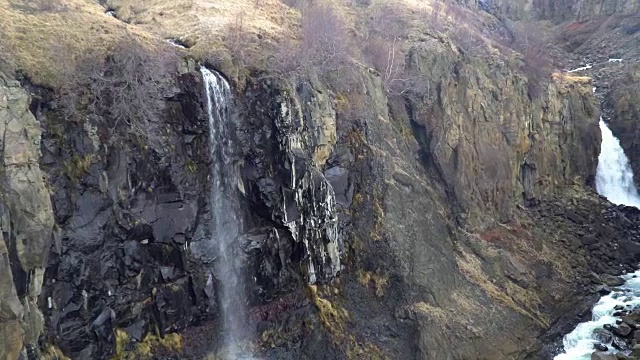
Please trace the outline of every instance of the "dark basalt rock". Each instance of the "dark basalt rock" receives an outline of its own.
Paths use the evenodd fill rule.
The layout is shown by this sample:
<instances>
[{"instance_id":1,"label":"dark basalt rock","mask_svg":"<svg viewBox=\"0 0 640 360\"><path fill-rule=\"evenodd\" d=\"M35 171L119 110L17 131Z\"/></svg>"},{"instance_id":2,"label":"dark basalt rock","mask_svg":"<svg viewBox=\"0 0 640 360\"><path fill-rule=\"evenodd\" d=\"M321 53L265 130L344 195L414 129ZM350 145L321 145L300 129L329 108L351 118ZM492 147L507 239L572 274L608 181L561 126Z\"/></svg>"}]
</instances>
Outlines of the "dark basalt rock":
<instances>
[{"instance_id":1,"label":"dark basalt rock","mask_svg":"<svg viewBox=\"0 0 640 360\"><path fill-rule=\"evenodd\" d=\"M147 129L150 134L160 133L160 143L145 143L145 139L109 132L99 115L92 116L83 124L62 121L54 109L43 109L40 119L46 129L42 139L43 166L53 189L52 201L57 222L59 239L49 259L40 304L52 304L41 308L47 321L44 342L54 344L74 359L103 359L111 355L115 345L114 330L123 329L131 340L141 341L150 330L161 334L182 330L195 323L216 319L218 284L212 265L217 256L217 246L209 234L210 207L207 196L210 159L207 147L207 122L198 74L188 73L178 79L181 91L168 100L167 118ZM319 161L326 161L332 145L331 134L323 134L322 124L307 121L335 121L328 98L310 87L299 88L302 102L287 95L274 84L257 83L249 85L246 97L237 101L232 119L236 121L243 110L256 115L236 124L236 134L240 140L236 153L243 184L239 184L245 228L238 240L238 256L244 256L247 270L248 302L253 305L266 303L302 288L309 282L326 283L341 270L340 254L343 250L339 232L348 218L337 219L337 209L347 209L352 201L353 190L348 169L348 150L333 159L326 176Z\"/></svg>"},{"instance_id":2,"label":"dark basalt rock","mask_svg":"<svg viewBox=\"0 0 640 360\"><path fill-rule=\"evenodd\" d=\"M613 336L610 331L603 329L595 329L593 333L593 338L597 340L597 341L601 343L606 344L611 342Z\"/></svg>"},{"instance_id":3,"label":"dark basalt rock","mask_svg":"<svg viewBox=\"0 0 640 360\"><path fill-rule=\"evenodd\" d=\"M623 351L631 350L630 349L630 347L628 343L623 339L618 337L614 337L612 341L612 346L618 350Z\"/></svg>"},{"instance_id":4,"label":"dark basalt rock","mask_svg":"<svg viewBox=\"0 0 640 360\"><path fill-rule=\"evenodd\" d=\"M609 349L608 348L607 346L600 343L598 343L594 345L594 349L598 351L601 351L605 352Z\"/></svg>"},{"instance_id":5,"label":"dark basalt rock","mask_svg":"<svg viewBox=\"0 0 640 360\"><path fill-rule=\"evenodd\" d=\"M632 332L632 328L628 325L624 323L621 323L618 327L613 329L613 333L618 336L621 337L625 337L629 335Z\"/></svg>"}]
</instances>

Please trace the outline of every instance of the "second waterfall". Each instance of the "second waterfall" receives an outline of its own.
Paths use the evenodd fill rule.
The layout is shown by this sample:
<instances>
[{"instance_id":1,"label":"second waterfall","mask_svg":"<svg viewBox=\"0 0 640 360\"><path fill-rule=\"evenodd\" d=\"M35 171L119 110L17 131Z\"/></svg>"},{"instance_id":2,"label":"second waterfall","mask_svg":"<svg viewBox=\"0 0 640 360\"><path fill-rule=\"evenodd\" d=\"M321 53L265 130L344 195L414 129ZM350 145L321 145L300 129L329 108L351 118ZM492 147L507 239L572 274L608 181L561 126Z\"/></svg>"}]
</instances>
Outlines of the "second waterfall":
<instances>
[{"instance_id":1,"label":"second waterfall","mask_svg":"<svg viewBox=\"0 0 640 360\"><path fill-rule=\"evenodd\" d=\"M209 124L209 143L212 159L209 197L212 215L211 226L211 241L217 245L218 255L215 261L215 272L220 284L218 299L220 306L223 329L224 357L228 359L249 359L253 357L243 352L241 344L249 335L242 268L242 256L237 254L238 248L235 244L242 226L237 188L238 178L233 161L234 146L233 141L233 130L230 114L232 99L229 83L220 75L203 67L201 68L207 99L207 109Z\"/></svg>"}]
</instances>

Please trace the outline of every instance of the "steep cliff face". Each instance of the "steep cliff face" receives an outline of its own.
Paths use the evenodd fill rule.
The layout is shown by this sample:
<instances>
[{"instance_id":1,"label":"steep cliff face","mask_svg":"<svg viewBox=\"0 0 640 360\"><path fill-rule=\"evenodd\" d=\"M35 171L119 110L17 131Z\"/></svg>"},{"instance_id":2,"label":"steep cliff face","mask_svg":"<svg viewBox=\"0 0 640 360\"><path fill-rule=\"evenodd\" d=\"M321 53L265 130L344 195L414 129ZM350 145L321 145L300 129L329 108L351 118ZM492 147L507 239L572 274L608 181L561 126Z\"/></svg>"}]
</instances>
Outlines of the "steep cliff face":
<instances>
[{"instance_id":1,"label":"steep cliff face","mask_svg":"<svg viewBox=\"0 0 640 360\"><path fill-rule=\"evenodd\" d=\"M2 232L0 242L0 266L2 270L0 278L0 357L14 359L25 349L31 351L38 346L38 339L43 327L43 318L38 308L39 304L38 300L44 283L43 279L54 222L53 213L48 189L45 183L44 175L39 166L40 154L40 125L29 110L30 98L17 82L0 73L0 132L2 136L2 198L0 207Z\"/></svg>"},{"instance_id":2,"label":"steep cliff face","mask_svg":"<svg viewBox=\"0 0 640 360\"><path fill-rule=\"evenodd\" d=\"M640 88L637 83L640 78L640 73L636 64L630 64L616 76L612 76L613 79L609 80L611 86L605 94L603 105L606 110L607 119L613 132L618 138L625 152L628 156L635 176L634 179L637 185L640 184L640 158L636 155L640 149L640 112L638 106L638 99L640 96Z\"/></svg>"},{"instance_id":3,"label":"steep cliff face","mask_svg":"<svg viewBox=\"0 0 640 360\"><path fill-rule=\"evenodd\" d=\"M561 293L568 296L575 290L570 286L557 284L558 279L572 279L577 273L566 266L570 261L555 238L544 234L518 206L533 204L573 185L583 186L594 177L600 137L596 127L598 113L588 85L569 81L552 84L541 97L531 101L526 82L509 63L488 63L484 65L433 38L415 48L413 63L432 83L434 93L430 99L387 99L376 77L366 79L367 111L362 118L338 144L346 141L356 160L340 165L350 170L355 188L354 200L351 207L352 236L348 245L353 250L352 269L360 271L359 276L345 274L344 296L329 297L349 310L359 335L388 352L390 357L435 359L520 358L540 345L530 334L543 332L567 307L553 299Z\"/></svg>"},{"instance_id":4,"label":"steep cliff face","mask_svg":"<svg viewBox=\"0 0 640 360\"><path fill-rule=\"evenodd\" d=\"M597 114L589 84L565 79L554 82L533 100L516 63L495 59L483 63L439 39L431 38L415 45L410 64L431 83L432 91L427 98L387 96L378 76L366 72L360 76L365 110L355 118L346 119L331 90L317 80L251 79L235 100L233 119L238 140L237 161L246 227L238 244L246 257L248 292L262 340L280 344L266 356L344 358L359 354L429 358L523 357L541 346L530 333L541 334L567 305L553 305L560 295L573 296L574 286L554 283L559 278L571 280L585 264L559 251L564 248L534 223L536 217L521 208L537 204L572 186L582 187L592 181L598 150ZM200 75L192 68L178 77L178 86L167 102L166 118L157 120L149 130L159 142L123 136L98 114L90 114L84 122L69 122L47 104L46 93L31 105L44 127L41 162L52 189L53 212L58 227L38 304L45 316L45 341L75 359L119 356L115 349L136 351L153 336L184 331L190 324L217 319L217 280L212 265L216 260L215 239L209 238L210 205L207 198L209 156ZM6 298L25 296L8 285ZM215 351L216 336L202 351ZM447 329L437 335L431 331L435 326ZM498 348L485 339L501 339ZM210 334L219 332L214 322Z\"/></svg>"},{"instance_id":5,"label":"steep cliff face","mask_svg":"<svg viewBox=\"0 0 640 360\"><path fill-rule=\"evenodd\" d=\"M427 161L431 160L459 207L459 215L466 217L472 227L491 224L491 219L504 222L510 220L510 213L515 205L553 192L563 185L574 182L587 184L593 182L599 148L599 137L597 126L598 111L588 85L571 79L564 79L554 82L540 94L532 97L527 79L516 71L517 65L490 59L481 63L479 58L468 58L452 49L431 54L437 44L425 42L414 51L412 60L417 68L434 82L432 100L426 102L421 99L409 99L406 115L415 132Z\"/></svg>"},{"instance_id":6,"label":"steep cliff face","mask_svg":"<svg viewBox=\"0 0 640 360\"><path fill-rule=\"evenodd\" d=\"M515 20L538 20L545 19L559 22L564 21L585 21L600 17L614 15L624 15L637 13L640 8L638 2L631 0L562 0L558 1L552 0L535 1L531 0L514 1L502 0L494 0L488 2L490 8Z\"/></svg>"},{"instance_id":7,"label":"steep cliff face","mask_svg":"<svg viewBox=\"0 0 640 360\"><path fill-rule=\"evenodd\" d=\"M422 358L426 359L521 358L539 351L543 344L535 338L560 317L584 310L580 289L589 283L575 282L589 268L616 273L620 269L607 265L608 259L581 249L581 241L573 232L589 224L589 206L604 205L587 192L575 192L593 180L600 140L597 128L598 113L589 83L566 77L546 87L539 98L530 99L527 81L517 70L517 63L499 62L483 64L438 39L428 39L414 49L412 64L435 90L428 98L387 97L379 77L366 73L361 76L363 111L353 120L330 102L332 92L315 80L284 81L272 79L250 82L240 100L241 112L238 131L242 140L244 192L250 201L255 229L247 238L252 267L258 270L257 292L265 306L254 309L267 358ZM317 279L311 274L323 274L320 286L309 289L308 302L298 296L301 288ZM570 223L554 233L547 228L549 222L537 222L545 216ZM575 206L576 210L561 211L574 197L592 197L592 203ZM339 268L335 265L345 266L339 277L327 284ZM314 184L301 192L294 190L305 183ZM314 219L300 228L300 219ZM559 194L553 205L544 205Z\"/></svg>"},{"instance_id":8,"label":"steep cliff face","mask_svg":"<svg viewBox=\"0 0 640 360\"><path fill-rule=\"evenodd\" d=\"M52 247L45 277L45 288L40 301L46 320L46 343L54 345L72 358L106 358L113 355L119 328L126 329L127 341L142 341L150 329L163 334L168 331L183 328L195 318L216 311L214 291L206 292L208 266L198 259L187 256L188 247L206 236L207 199L200 195L206 193L208 168L206 125L200 100L200 82L186 74L178 79L179 88L167 102L166 117L153 123L144 135L129 135L125 123L119 128L101 114L88 114L82 121L76 122L66 119L46 101L46 93L34 103L33 107L43 124L42 163L52 190L52 201L56 223L59 228L57 240Z\"/></svg>"},{"instance_id":9,"label":"steep cliff face","mask_svg":"<svg viewBox=\"0 0 640 360\"><path fill-rule=\"evenodd\" d=\"M356 90L346 96L309 73L291 79L268 72L251 73L236 89L231 120L237 147L233 152L244 225L236 249L246 264L247 301L257 334L256 350L267 358L296 359L398 358L411 359L542 358L543 341L554 340L586 307L599 282L588 275L589 270L615 275L637 260L638 244L618 239L636 236L623 210L606 211L607 205L591 191L599 149L598 108L589 79L564 75L542 80L537 92L522 71L523 61L518 54L487 45L488 52L459 48L444 35L412 34L407 65L430 91L389 95L376 71L358 68ZM0 82L0 127L4 128L3 216L0 266L12 275L0 277L0 336L0 344L12 358L25 347L37 346L76 359L122 358L126 352L142 358L155 357L204 358L220 350L217 298L220 280L214 269L219 253L211 231L212 205L209 201L211 154L207 140L206 98L196 64L187 62L164 100L166 112L151 122L146 134L127 134L127 127L100 113L83 113L77 122L65 118L42 88L30 104L42 127L42 142L26 93L13 81ZM595 2L504 3L497 1L492 4L511 17L562 19L576 9L585 17L629 11L630 1L594 6ZM178 343L172 333L184 334L182 354ZM24 337L17 329L26 323Z\"/></svg>"}]
</instances>

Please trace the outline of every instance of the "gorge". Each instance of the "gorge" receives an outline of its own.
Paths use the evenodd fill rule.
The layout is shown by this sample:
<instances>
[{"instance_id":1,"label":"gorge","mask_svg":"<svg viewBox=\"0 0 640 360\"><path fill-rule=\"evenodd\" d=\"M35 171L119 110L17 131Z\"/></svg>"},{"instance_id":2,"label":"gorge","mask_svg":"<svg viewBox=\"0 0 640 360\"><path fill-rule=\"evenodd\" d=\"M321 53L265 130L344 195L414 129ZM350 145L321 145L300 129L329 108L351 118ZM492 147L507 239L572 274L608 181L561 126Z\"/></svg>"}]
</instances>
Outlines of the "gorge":
<instances>
[{"instance_id":1,"label":"gorge","mask_svg":"<svg viewBox=\"0 0 640 360\"><path fill-rule=\"evenodd\" d=\"M123 0L8 0L0 2L0 327L0 360L13 359L552 359L564 349L568 358L613 356L613 341L591 339L594 330L629 315L636 303L634 274L640 263L640 212L637 208L640 165L639 104L640 8L632 0L499 1L393 0L218 0L136 1ZM615 339L632 360L635 331Z\"/></svg>"}]
</instances>

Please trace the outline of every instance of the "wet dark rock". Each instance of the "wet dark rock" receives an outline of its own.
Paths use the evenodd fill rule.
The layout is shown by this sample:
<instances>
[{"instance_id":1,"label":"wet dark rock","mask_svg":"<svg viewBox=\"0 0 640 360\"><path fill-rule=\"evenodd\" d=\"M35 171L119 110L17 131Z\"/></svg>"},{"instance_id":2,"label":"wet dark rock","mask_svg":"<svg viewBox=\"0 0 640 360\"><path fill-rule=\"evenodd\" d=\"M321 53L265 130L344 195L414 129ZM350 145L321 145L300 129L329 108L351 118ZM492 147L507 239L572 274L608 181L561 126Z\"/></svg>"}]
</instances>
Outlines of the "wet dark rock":
<instances>
[{"instance_id":1,"label":"wet dark rock","mask_svg":"<svg viewBox=\"0 0 640 360\"><path fill-rule=\"evenodd\" d=\"M622 351L626 351L630 349L630 347L628 343L623 339L619 337L614 336L612 342L612 346L618 350Z\"/></svg>"},{"instance_id":2,"label":"wet dark rock","mask_svg":"<svg viewBox=\"0 0 640 360\"><path fill-rule=\"evenodd\" d=\"M105 308L92 323L92 329L96 336L102 341L106 343L112 343L114 340L113 333L116 317L115 312L110 308Z\"/></svg>"},{"instance_id":3,"label":"wet dark rock","mask_svg":"<svg viewBox=\"0 0 640 360\"><path fill-rule=\"evenodd\" d=\"M616 356L613 354L600 351L597 351L591 354L591 360L617 360Z\"/></svg>"},{"instance_id":4,"label":"wet dark rock","mask_svg":"<svg viewBox=\"0 0 640 360\"><path fill-rule=\"evenodd\" d=\"M599 342L605 344L607 344L611 342L613 336L609 330L603 329L595 329L593 332L593 338L597 340Z\"/></svg>"},{"instance_id":5,"label":"wet dark rock","mask_svg":"<svg viewBox=\"0 0 640 360\"><path fill-rule=\"evenodd\" d=\"M602 280L607 286L614 287L623 285L625 281L621 278L616 276L614 276L607 274L603 274L600 276Z\"/></svg>"},{"instance_id":6,"label":"wet dark rock","mask_svg":"<svg viewBox=\"0 0 640 360\"><path fill-rule=\"evenodd\" d=\"M613 329L613 333L618 336L622 337L626 337L627 336L632 332L632 328L627 324L625 323L621 323L618 327Z\"/></svg>"},{"instance_id":7,"label":"wet dark rock","mask_svg":"<svg viewBox=\"0 0 640 360\"><path fill-rule=\"evenodd\" d=\"M584 217L574 212L570 211L566 211L565 214L566 217L570 220L577 224L583 224L585 221Z\"/></svg>"},{"instance_id":8,"label":"wet dark rock","mask_svg":"<svg viewBox=\"0 0 640 360\"><path fill-rule=\"evenodd\" d=\"M611 293L613 291L606 285L600 285L595 288L595 292L597 292L603 295L607 295Z\"/></svg>"},{"instance_id":9,"label":"wet dark rock","mask_svg":"<svg viewBox=\"0 0 640 360\"><path fill-rule=\"evenodd\" d=\"M640 322L640 312L634 310L630 313L624 314L626 315L622 318L622 322L623 321L630 326L634 327L638 327L638 326Z\"/></svg>"},{"instance_id":10,"label":"wet dark rock","mask_svg":"<svg viewBox=\"0 0 640 360\"><path fill-rule=\"evenodd\" d=\"M605 352L609 349L608 348L607 346L600 343L596 343L594 346L594 349L598 351L602 351Z\"/></svg>"}]
</instances>

